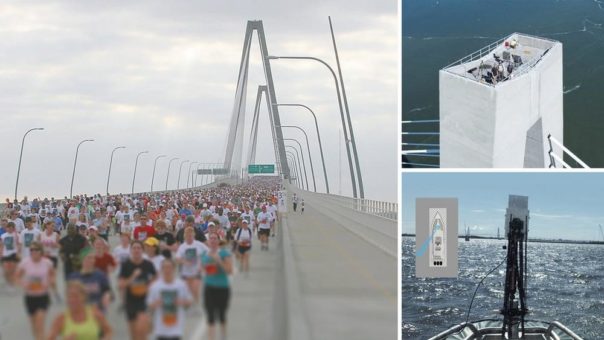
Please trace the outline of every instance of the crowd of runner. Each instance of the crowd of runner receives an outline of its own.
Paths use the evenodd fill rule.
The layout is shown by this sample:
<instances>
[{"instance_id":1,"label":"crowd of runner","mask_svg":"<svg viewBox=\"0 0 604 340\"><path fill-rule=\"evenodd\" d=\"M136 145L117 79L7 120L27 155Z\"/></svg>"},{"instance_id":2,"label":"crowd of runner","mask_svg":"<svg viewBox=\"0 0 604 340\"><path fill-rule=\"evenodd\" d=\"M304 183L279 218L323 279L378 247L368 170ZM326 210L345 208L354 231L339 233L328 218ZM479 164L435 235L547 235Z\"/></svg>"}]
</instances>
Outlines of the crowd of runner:
<instances>
[{"instance_id":1,"label":"crowd of runner","mask_svg":"<svg viewBox=\"0 0 604 340\"><path fill-rule=\"evenodd\" d=\"M122 311L128 320L130 339L181 339L184 335L186 315L205 316L208 324L208 339L216 339L216 323L222 340L226 338L226 315L231 293L229 279L236 265L244 276L249 275L250 250L255 236L260 240L261 250L268 251L270 238L275 235L278 220L276 194L280 186L278 179L260 177L241 185L163 193L103 196L79 196L72 199L40 199L6 202L0 223L0 255L5 283L12 292L23 292L26 310L30 320L34 339L112 339L113 330L106 317L108 312ZM51 329L45 329L45 322L51 301L65 305L63 312L52 316ZM65 292L58 292L56 280L65 280ZM112 278L116 274L118 283L112 286ZM118 245L112 248L110 238Z\"/></svg>"}]
</instances>

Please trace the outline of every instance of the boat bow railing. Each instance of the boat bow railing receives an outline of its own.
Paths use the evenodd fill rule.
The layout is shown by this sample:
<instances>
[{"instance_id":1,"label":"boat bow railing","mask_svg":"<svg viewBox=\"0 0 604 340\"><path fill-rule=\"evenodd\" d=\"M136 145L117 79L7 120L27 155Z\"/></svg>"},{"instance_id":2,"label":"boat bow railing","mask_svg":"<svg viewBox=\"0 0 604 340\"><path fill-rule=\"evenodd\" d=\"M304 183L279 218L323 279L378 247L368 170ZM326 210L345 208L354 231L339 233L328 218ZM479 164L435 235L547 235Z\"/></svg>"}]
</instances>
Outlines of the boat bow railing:
<instances>
[{"instance_id":1,"label":"boat bow railing","mask_svg":"<svg viewBox=\"0 0 604 340\"><path fill-rule=\"evenodd\" d=\"M548 154L550 159L550 163L549 168L556 168L558 163L564 168L573 168L566 162L565 162L563 157L565 153L578 164L583 168L591 168L577 156L567 148L554 137L550 134L548 135L549 149ZM558 147L562 150L562 155L557 155L553 150L554 145Z\"/></svg>"}]
</instances>

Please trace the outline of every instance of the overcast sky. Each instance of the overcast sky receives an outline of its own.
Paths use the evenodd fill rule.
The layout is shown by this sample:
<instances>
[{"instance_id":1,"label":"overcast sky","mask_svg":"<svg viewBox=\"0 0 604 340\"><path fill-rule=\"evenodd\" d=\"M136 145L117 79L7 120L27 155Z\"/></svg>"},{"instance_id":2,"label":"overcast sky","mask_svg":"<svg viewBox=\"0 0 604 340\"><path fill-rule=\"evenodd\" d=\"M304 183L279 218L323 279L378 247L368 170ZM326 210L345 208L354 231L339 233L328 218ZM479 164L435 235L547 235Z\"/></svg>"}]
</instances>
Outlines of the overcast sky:
<instances>
[{"instance_id":1,"label":"overcast sky","mask_svg":"<svg viewBox=\"0 0 604 340\"><path fill-rule=\"evenodd\" d=\"M366 198L396 201L398 164L397 154L398 38L397 1L387 0L374 1L202 1L168 1L123 2L119 1L56 1L52 4L39 1L4 1L0 6L0 105L1 116L0 137L2 159L0 197L13 197L21 139L30 127L45 127L44 131L30 132L25 142L19 187L19 197L68 196L76 145L83 139L92 138L94 142L82 144L80 151L73 193L104 193L111 150L120 144L128 147L115 153L110 188L111 193L130 192L136 154L147 149L149 153L140 157L135 191L147 191L150 186L154 158L160 154L201 162L223 162L227 131L233 106L238 71L247 20L263 20L269 52L273 55L298 55L319 57L336 67L327 16L332 16L365 186ZM344 143L341 151L342 180L339 184L339 139L340 119L333 81L327 69L315 62L278 60L272 62L278 103L305 103L317 113L323 141L331 192L352 195ZM282 125L301 125L309 134L318 189L323 190L321 165L312 117L299 108L281 108ZM265 83L256 37L252 45L248 90L246 131L250 125L257 86ZM262 104L257 163L274 163L266 105ZM159 159L155 180L155 189L164 188L169 158ZM168 186L175 189L180 162L173 162ZM284 129L285 138L304 138L298 132ZM184 187L188 166L185 162L181 183Z\"/></svg>"}]
</instances>

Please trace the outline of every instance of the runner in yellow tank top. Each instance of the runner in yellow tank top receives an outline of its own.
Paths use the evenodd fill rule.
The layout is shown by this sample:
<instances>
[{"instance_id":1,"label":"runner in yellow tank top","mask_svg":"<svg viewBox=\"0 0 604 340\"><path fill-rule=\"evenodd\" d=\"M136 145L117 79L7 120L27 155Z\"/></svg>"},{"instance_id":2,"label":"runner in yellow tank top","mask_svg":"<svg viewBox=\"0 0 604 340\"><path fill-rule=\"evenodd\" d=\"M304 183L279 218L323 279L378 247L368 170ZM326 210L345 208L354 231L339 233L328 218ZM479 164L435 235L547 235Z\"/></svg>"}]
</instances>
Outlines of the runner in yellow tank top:
<instances>
[{"instance_id":1,"label":"runner in yellow tank top","mask_svg":"<svg viewBox=\"0 0 604 340\"><path fill-rule=\"evenodd\" d=\"M75 340L94 340L101 339L99 335L102 329L103 340L108 340L112 338L112 330L104 316L96 306L86 304L86 290L82 283L78 281L69 281L67 285L67 301L68 307L65 312L57 316L53 323L48 339L51 340L57 339L60 334L62 339ZM83 320L78 320L73 316L81 316L85 316Z\"/></svg>"}]
</instances>

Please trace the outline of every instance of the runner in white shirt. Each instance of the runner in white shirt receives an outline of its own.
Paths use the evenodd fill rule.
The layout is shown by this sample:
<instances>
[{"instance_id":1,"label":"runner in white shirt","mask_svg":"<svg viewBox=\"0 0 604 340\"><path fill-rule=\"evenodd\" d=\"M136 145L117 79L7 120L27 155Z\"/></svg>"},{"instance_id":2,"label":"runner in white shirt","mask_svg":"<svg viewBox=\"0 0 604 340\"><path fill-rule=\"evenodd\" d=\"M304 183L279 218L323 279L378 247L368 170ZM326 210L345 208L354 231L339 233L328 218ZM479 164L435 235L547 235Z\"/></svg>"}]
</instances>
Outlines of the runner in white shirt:
<instances>
[{"instance_id":1,"label":"runner in white shirt","mask_svg":"<svg viewBox=\"0 0 604 340\"><path fill-rule=\"evenodd\" d=\"M44 224L45 230L41 233L40 238L44 251L44 255L53 262L53 267L56 269L58 265L59 249L59 236L54 230L55 221L49 220Z\"/></svg>"},{"instance_id":2,"label":"runner in white shirt","mask_svg":"<svg viewBox=\"0 0 604 340\"><path fill-rule=\"evenodd\" d=\"M277 211L277 207L276 206L269 202L269 207L268 205L267 212L269 212L271 215L271 229L272 237L276 236L275 235L276 229Z\"/></svg>"},{"instance_id":3,"label":"runner in white shirt","mask_svg":"<svg viewBox=\"0 0 604 340\"><path fill-rule=\"evenodd\" d=\"M271 227L271 220L272 216L267 210L267 208L264 204L262 207L262 211L258 214L257 218L258 226L258 234L260 238L261 244L261 250L268 250L268 238L270 233Z\"/></svg>"},{"instance_id":4,"label":"runner in white shirt","mask_svg":"<svg viewBox=\"0 0 604 340\"><path fill-rule=\"evenodd\" d=\"M159 240L154 237L148 237L144 242L144 246L145 254L147 255L147 259L152 262L157 272L161 274L161 264L165 257L160 253L159 244L160 244Z\"/></svg>"},{"instance_id":5,"label":"runner in white shirt","mask_svg":"<svg viewBox=\"0 0 604 340\"><path fill-rule=\"evenodd\" d=\"M18 234L19 233L25 229L25 225L23 220L22 219L17 216L19 216L19 212L15 210L14 209L11 213L11 218L13 219L9 220L15 224L15 230Z\"/></svg>"},{"instance_id":6,"label":"runner in white shirt","mask_svg":"<svg viewBox=\"0 0 604 340\"><path fill-rule=\"evenodd\" d=\"M67 216L69 220L70 219L73 217L78 217L79 215L79 209L74 205L76 204L72 203L71 204L67 212Z\"/></svg>"},{"instance_id":7,"label":"runner in white shirt","mask_svg":"<svg viewBox=\"0 0 604 340\"><path fill-rule=\"evenodd\" d=\"M208 251L208 249L206 245L194 239L195 235L193 227L187 227L184 231L184 242L179 247L176 253L177 262L181 264L181 277L186 281L190 291L194 297L195 305L201 309L200 300L201 270L201 266L200 259L202 254Z\"/></svg>"},{"instance_id":8,"label":"runner in white shirt","mask_svg":"<svg viewBox=\"0 0 604 340\"><path fill-rule=\"evenodd\" d=\"M134 221L133 223L130 219L130 215L128 214L124 214L123 217L124 219L121 225L121 234L126 233L132 237L132 234L134 230L135 226Z\"/></svg>"},{"instance_id":9,"label":"runner in white shirt","mask_svg":"<svg viewBox=\"0 0 604 340\"><path fill-rule=\"evenodd\" d=\"M247 276L249 275L249 263L250 251L252 244L253 235L252 231L249 227L249 223L244 219L240 219L240 225L239 229L235 233L234 238L237 243L237 253L239 254L240 266L241 271Z\"/></svg>"},{"instance_id":10,"label":"runner in white shirt","mask_svg":"<svg viewBox=\"0 0 604 340\"><path fill-rule=\"evenodd\" d=\"M29 247L33 241L39 242L41 233L39 230L33 228L33 224L28 216L26 219L26 227L20 234L19 242L22 246L22 259L30 256L30 252Z\"/></svg>"},{"instance_id":11,"label":"runner in white shirt","mask_svg":"<svg viewBox=\"0 0 604 340\"><path fill-rule=\"evenodd\" d=\"M244 211L240 216L241 218L246 220L248 223L249 228L253 230L254 229L254 225L255 219L252 211L247 207L243 209L245 210Z\"/></svg>"},{"instance_id":12,"label":"runner in white shirt","mask_svg":"<svg viewBox=\"0 0 604 340\"><path fill-rule=\"evenodd\" d=\"M119 266L120 265L125 262L130 256L130 234L123 232L120 236L120 245L116 246L113 250L112 254L117 261ZM119 273L119 267L117 271Z\"/></svg>"},{"instance_id":13,"label":"runner in white shirt","mask_svg":"<svg viewBox=\"0 0 604 340\"><path fill-rule=\"evenodd\" d=\"M193 300L185 282L175 276L175 265L174 261L170 259L162 260L160 278L151 284L149 292L147 296L147 305L154 315L153 324L153 339L179 339L184 337L185 315L184 308L188 307L192 304Z\"/></svg>"},{"instance_id":14,"label":"runner in white shirt","mask_svg":"<svg viewBox=\"0 0 604 340\"><path fill-rule=\"evenodd\" d=\"M20 261L18 260L19 242L19 238L18 234L15 230L15 224L12 222L8 222L6 227L7 231L0 236L0 257L2 262L3 270L6 282L13 286L15 285L16 264Z\"/></svg>"}]
</instances>

